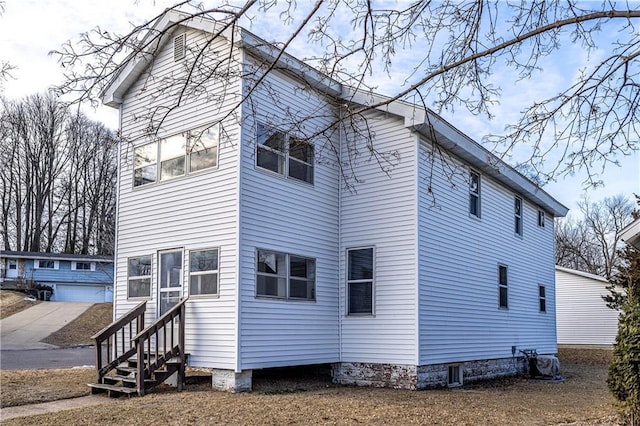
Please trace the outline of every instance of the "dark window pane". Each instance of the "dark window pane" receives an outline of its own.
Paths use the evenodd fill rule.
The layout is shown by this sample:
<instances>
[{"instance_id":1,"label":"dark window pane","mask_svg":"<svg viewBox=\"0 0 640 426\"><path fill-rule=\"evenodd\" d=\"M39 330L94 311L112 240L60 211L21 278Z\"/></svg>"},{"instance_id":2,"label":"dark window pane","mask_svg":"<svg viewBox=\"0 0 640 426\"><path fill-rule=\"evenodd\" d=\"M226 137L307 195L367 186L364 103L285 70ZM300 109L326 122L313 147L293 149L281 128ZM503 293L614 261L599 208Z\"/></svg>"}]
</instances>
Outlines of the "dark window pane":
<instances>
[{"instance_id":1,"label":"dark window pane","mask_svg":"<svg viewBox=\"0 0 640 426\"><path fill-rule=\"evenodd\" d=\"M282 297L282 298L286 297L286 279L272 276L257 275L257 295L263 296Z\"/></svg>"},{"instance_id":2,"label":"dark window pane","mask_svg":"<svg viewBox=\"0 0 640 426\"><path fill-rule=\"evenodd\" d=\"M502 285L507 285L507 267L503 266L499 266L499 284Z\"/></svg>"},{"instance_id":3,"label":"dark window pane","mask_svg":"<svg viewBox=\"0 0 640 426\"><path fill-rule=\"evenodd\" d=\"M290 279L290 298L308 299L312 300L315 298L314 289L314 281Z\"/></svg>"},{"instance_id":4,"label":"dark window pane","mask_svg":"<svg viewBox=\"0 0 640 426\"><path fill-rule=\"evenodd\" d=\"M258 272L272 274L279 274L283 276L286 276L285 256L280 253L264 251L258 251Z\"/></svg>"},{"instance_id":5,"label":"dark window pane","mask_svg":"<svg viewBox=\"0 0 640 426\"><path fill-rule=\"evenodd\" d=\"M284 152L284 147L285 135L279 132L275 132L270 135L263 134L261 138L259 138L259 145L263 145L277 151Z\"/></svg>"},{"instance_id":6,"label":"dark window pane","mask_svg":"<svg viewBox=\"0 0 640 426\"><path fill-rule=\"evenodd\" d=\"M313 146L306 142L292 138L289 142L289 156L295 159L308 163L313 164Z\"/></svg>"},{"instance_id":7,"label":"dark window pane","mask_svg":"<svg viewBox=\"0 0 640 426\"><path fill-rule=\"evenodd\" d=\"M39 268L46 269L54 269L55 267L55 263L54 261L46 260L40 260L39 263Z\"/></svg>"},{"instance_id":8,"label":"dark window pane","mask_svg":"<svg viewBox=\"0 0 640 426\"><path fill-rule=\"evenodd\" d=\"M215 272L211 274L195 275L190 276L190 294L194 295L213 294L218 294L218 276Z\"/></svg>"},{"instance_id":9,"label":"dark window pane","mask_svg":"<svg viewBox=\"0 0 640 426\"><path fill-rule=\"evenodd\" d=\"M183 157L176 158L164 161L161 164L161 180L163 180L175 177L181 176L185 174L185 158Z\"/></svg>"},{"instance_id":10,"label":"dark window pane","mask_svg":"<svg viewBox=\"0 0 640 426\"><path fill-rule=\"evenodd\" d=\"M504 308L508 308L508 297L507 288L505 287L500 287L499 290L500 303L500 307Z\"/></svg>"},{"instance_id":11,"label":"dark window pane","mask_svg":"<svg viewBox=\"0 0 640 426\"><path fill-rule=\"evenodd\" d=\"M290 258L290 276L295 277L314 279L315 277L315 261L311 259L308 259L292 256Z\"/></svg>"},{"instance_id":12,"label":"dark window pane","mask_svg":"<svg viewBox=\"0 0 640 426\"><path fill-rule=\"evenodd\" d=\"M349 305L349 314L372 314L372 282L362 282L360 283L349 283L349 293L348 297Z\"/></svg>"},{"instance_id":13,"label":"dark window pane","mask_svg":"<svg viewBox=\"0 0 640 426\"><path fill-rule=\"evenodd\" d=\"M544 286L539 286L539 297L544 298L545 298L545 295L546 291Z\"/></svg>"},{"instance_id":14,"label":"dark window pane","mask_svg":"<svg viewBox=\"0 0 640 426\"><path fill-rule=\"evenodd\" d=\"M146 276L151 275L151 256L142 256L140 257L130 258L128 262L128 276L131 277L142 276Z\"/></svg>"},{"instance_id":15,"label":"dark window pane","mask_svg":"<svg viewBox=\"0 0 640 426\"><path fill-rule=\"evenodd\" d=\"M132 298L141 297L150 297L150 286L151 282L150 278L145 278L141 279L129 279L128 284L128 297Z\"/></svg>"},{"instance_id":16,"label":"dark window pane","mask_svg":"<svg viewBox=\"0 0 640 426\"><path fill-rule=\"evenodd\" d=\"M290 159L289 164L289 177L303 181L313 184L313 174L314 168L310 165L303 163L293 159Z\"/></svg>"},{"instance_id":17,"label":"dark window pane","mask_svg":"<svg viewBox=\"0 0 640 426\"><path fill-rule=\"evenodd\" d=\"M153 165L139 168L134 170L134 186L139 186L155 182L156 181L157 173L156 164Z\"/></svg>"},{"instance_id":18,"label":"dark window pane","mask_svg":"<svg viewBox=\"0 0 640 426\"><path fill-rule=\"evenodd\" d=\"M472 215L479 216L479 200L477 195L471 194L470 193L469 207L469 211Z\"/></svg>"},{"instance_id":19,"label":"dark window pane","mask_svg":"<svg viewBox=\"0 0 640 426\"><path fill-rule=\"evenodd\" d=\"M190 263L189 268L190 272L212 271L218 269L218 250L205 250L203 251L194 251L190 253Z\"/></svg>"},{"instance_id":20,"label":"dark window pane","mask_svg":"<svg viewBox=\"0 0 640 426\"><path fill-rule=\"evenodd\" d=\"M348 250L348 279L351 280L373 279L373 248L368 248L366 249Z\"/></svg>"},{"instance_id":21,"label":"dark window pane","mask_svg":"<svg viewBox=\"0 0 640 426\"><path fill-rule=\"evenodd\" d=\"M271 151L261 147L258 147L257 154L257 166L267 169L280 174L284 174L284 155L276 152Z\"/></svg>"},{"instance_id":22,"label":"dark window pane","mask_svg":"<svg viewBox=\"0 0 640 426\"><path fill-rule=\"evenodd\" d=\"M190 153L190 171L194 172L208 168L217 166L217 146L194 152Z\"/></svg>"},{"instance_id":23,"label":"dark window pane","mask_svg":"<svg viewBox=\"0 0 640 426\"><path fill-rule=\"evenodd\" d=\"M546 312L546 300L544 299L540 299L539 304L540 305L539 308L541 312Z\"/></svg>"}]
</instances>

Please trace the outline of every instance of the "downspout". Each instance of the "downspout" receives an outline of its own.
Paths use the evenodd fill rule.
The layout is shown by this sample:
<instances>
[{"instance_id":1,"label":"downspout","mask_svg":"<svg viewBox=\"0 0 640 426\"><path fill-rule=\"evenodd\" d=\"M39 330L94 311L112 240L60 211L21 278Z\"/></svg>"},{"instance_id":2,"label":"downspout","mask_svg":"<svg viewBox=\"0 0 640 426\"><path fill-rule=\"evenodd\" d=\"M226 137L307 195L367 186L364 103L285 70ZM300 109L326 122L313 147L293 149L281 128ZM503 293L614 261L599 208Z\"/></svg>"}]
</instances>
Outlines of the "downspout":
<instances>
[{"instance_id":1,"label":"downspout","mask_svg":"<svg viewBox=\"0 0 640 426\"><path fill-rule=\"evenodd\" d=\"M119 208L121 185L122 157L121 159L122 151L121 149L122 141L118 141L117 146L117 163L116 186L116 213L115 222L114 245L114 250L113 257L114 261L113 276L113 297L112 322L116 317L116 313L118 297L117 296L118 292L117 290L118 264L119 222L119 214L120 210ZM118 127L121 133L122 131L122 110L123 106L120 102L118 109Z\"/></svg>"},{"instance_id":2,"label":"downspout","mask_svg":"<svg viewBox=\"0 0 640 426\"><path fill-rule=\"evenodd\" d=\"M338 312L339 334L339 362L343 362L343 306L342 301L346 299L346 285L343 287L343 279L346 275L346 264L345 269L341 274L341 267L343 259L342 228L342 201L343 179L344 177L341 171L342 169L340 165L342 158L343 128L343 110L341 106L339 106L339 132L338 130L339 139L338 156L337 160L339 164L338 171L338 250L338 282L339 286L338 291Z\"/></svg>"},{"instance_id":3,"label":"downspout","mask_svg":"<svg viewBox=\"0 0 640 426\"><path fill-rule=\"evenodd\" d=\"M239 137L237 161L236 188L236 255L236 316L234 333L236 358L235 372L240 374L242 370L241 351L241 323L242 317L241 312L242 282L241 284L242 268L242 255L241 248L242 240L241 235L242 229L241 218L242 220L241 205L242 190L243 144L243 123L244 119L243 108L243 104L238 105L239 129ZM239 66L244 68L244 49L238 48L239 62ZM244 97L244 79L238 76L240 97ZM232 43L231 49L235 48Z\"/></svg>"}]
</instances>

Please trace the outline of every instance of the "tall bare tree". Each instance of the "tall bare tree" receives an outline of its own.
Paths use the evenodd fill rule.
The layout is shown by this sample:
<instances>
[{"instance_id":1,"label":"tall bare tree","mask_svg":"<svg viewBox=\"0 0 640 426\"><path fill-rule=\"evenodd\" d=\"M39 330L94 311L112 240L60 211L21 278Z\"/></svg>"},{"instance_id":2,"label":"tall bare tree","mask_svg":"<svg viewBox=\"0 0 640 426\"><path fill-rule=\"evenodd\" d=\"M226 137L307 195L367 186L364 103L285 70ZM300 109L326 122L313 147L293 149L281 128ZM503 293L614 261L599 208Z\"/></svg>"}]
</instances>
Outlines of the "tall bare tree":
<instances>
[{"instance_id":1,"label":"tall bare tree","mask_svg":"<svg viewBox=\"0 0 640 426\"><path fill-rule=\"evenodd\" d=\"M223 32L240 24L257 28L271 28L278 36L272 62L260 64L252 76L243 76L248 83L246 96L233 100L238 106L249 99L252 91L267 84L264 77L289 53L314 51L304 59L335 81L365 92L375 90L382 72L402 82L389 97L371 105L350 105L342 100L341 120L360 117L366 111L399 99L411 100L439 111L461 107L490 118L502 94L498 84L543 77L543 65L549 56L560 51L563 43L578 43L591 61L564 61L565 76L574 76L565 87L546 98L536 99L502 135L487 136L486 141L498 155L509 156L517 150L522 167L541 184L584 168L592 185L600 184L599 173L606 163L616 161L616 156L639 150L637 127L640 97L640 32L636 28L640 15L639 4L606 2L561 2L417 0L390 8L386 2L371 0L320 0L309 2L263 0L199 1L182 1L171 8L184 12L184 19L212 18L220 22L199 50L190 53L183 75L165 77L163 83L155 85L153 96L165 98L165 108L150 112L145 118L149 129L157 131L163 119L175 106L197 97L207 96L207 82L233 78L235 55L213 58L209 47ZM77 99L97 102L101 91L123 68L155 52L167 31L172 31L181 21L160 32L154 28L157 17L136 25L124 35L98 27L53 53L67 71L67 81L58 88L62 94L76 93ZM334 132L338 124L334 120L313 134L313 138ZM292 126L302 126L306 117L297 117ZM380 154L375 146L369 145L372 156ZM287 25L287 35L275 29ZM383 156L382 166L394 163ZM274 19L280 19L283 25L273 26ZM493 76L499 69L500 79Z\"/></svg>"},{"instance_id":2,"label":"tall bare tree","mask_svg":"<svg viewBox=\"0 0 640 426\"><path fill-rule=\"evenodd\" d=\"M115 202L115 178L116 172L114 135L101 124L92 122L82 115L72 116L67 107L51 95L33 95L19 101L3 100L0 106L0 186L2 193L0 200L2 215L0 226L3 248L7 250L44 251L65 251L71 253L110 254L112 249Z\"/></svg>"},{"instance_id":3,"label":"tall bare tree","mask_svg":"<svg viewBox=\"0 0 640 426\"><path fill-rule=\"evenodd\" d=\"M614 276L621 264L619 252L623 244L620 235L623 228L633 220L634 203L622 194L596 202L585 200L579 203L581 219L566 218L559 220L555 229L556 249L556 264L562 266L595 274L610 279Z\"/></svg>"}]
</instances>

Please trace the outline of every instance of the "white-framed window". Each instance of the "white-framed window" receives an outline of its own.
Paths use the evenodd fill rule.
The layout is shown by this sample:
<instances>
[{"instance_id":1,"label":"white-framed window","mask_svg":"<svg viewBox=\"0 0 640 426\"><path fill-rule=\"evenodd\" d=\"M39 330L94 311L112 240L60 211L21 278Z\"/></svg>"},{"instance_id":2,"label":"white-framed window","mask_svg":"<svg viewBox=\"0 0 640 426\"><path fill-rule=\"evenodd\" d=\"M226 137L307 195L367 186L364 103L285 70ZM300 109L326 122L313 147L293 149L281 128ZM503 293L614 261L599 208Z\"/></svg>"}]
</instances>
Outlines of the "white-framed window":
<instances>
[{"instance_id":1,"label":"white-framed window","mask_svg":"<svg viewBox=\"0 0 640 426\"><path fill-rule=\"evenodd\" d=\"M373 315L374 274L375 268L374 247L359 248L347 249L347 315L353 316L364 315Z\"/></svg>"},{"instance_id":2,"label":"white-framed window","mask_svg":"<svg viewBox=\"0 0 640 426\"><path fill-rule=\"evenodd\" d=\"M59 269L59 261L50 260L46 259L39 259L34 261L34 268L37 269L51 269L55 270Z\"/></svg>"},{"instance_id":3,"label":"white-framed window","mask_svg":"<svg viewBox=\"0 0 640 426\"><path fill-rule=\"evenodd\" d=\"M196 250L189 251L189 296L210 295L219 295L219 249L213 247L212 249Z\"/></svg>"},{"instance_id":4,"label":"white-framed window","mask_svg":"<svg viewBox=\"0 0 640 426\"><path fill-rule=\"evenodd\" d=\"M72 261L71 264L71 268L72 270L85 271L95 271L95 263L93 262L76 261Z\"/></svg>"},{"instance_id":5,"label":"white-framed window","mask_svg":"<svg viewBox=\"0 0 640 426\"><path fill-rule=\"evenodd\" d=\"M448 366L447 383L449 387L458 387L463 385L463 370L460 364L453 364Z\"/></svg>"},{"instance_id":6,"label":"white-framed window","mask_svg":"<svg viewBox=\"0 0 640 426\"><path fill-rule=\"evenodd\" d=\"M256 297L267 297L291 300L315 300L315 272L316 263L315 259L268 250L257 249Z\"/></svg>"},{"instance_id":7,"label":"white-framed window","mask_svg":"<svg viewBox=\"0 0 640 426\"><path fill-rule=\"evenodd\" d=\"M145 255L141 256L128 258L127 267L128 286L127 289L127 297L132 299L137 298L149 298L151 295L151 255Z\"/></svg>"},{"instance_id":8,"label":"white-framed window","mask_svg":"<svg viewBox=\"0 0 640 426\"><path fill-rule=\"evenodd\" d=\"M469 213L474 216L480 218L481 200L481 181L480 174L472 170L471 170L469 174Z\"/></svg>"},{"instance_id":9,"label":"white-framed window","mask_svg":"<svg viewBox=\"0 0 640 426\"><path fill-rule=\"evenodd\" d=\"M499 304L499 308L504 309L508 309L508 266L499 264L498 267L498 282Z\"/></svg>"},{"instance_id":10,"label":"white-framed window","mask_svg":"<svg viewBox=\"0 0 640 426\"><path fill-rule=\"evenodd\" d=\"M192 130L167 137L158 141L139 146L134 149L134 187L141 186L159 181L165 181L199 171L218 167L218 162L220 123L209 126Z\"/></svg>"},{"instance_id":11,"label":"white-framed window","mask_svg":"<svg viewBox=\"0 0 640 426\"><path fill-rule=\"evenodd\" d=\"M8 262L8 269L11 270L17 270L17 260L15 259L9 259Z\"/></svg>"},{"instance_id":12,"label":"white-framed window","mask_svg":"<svg viewBox=\"0 0 640 426\"><path fill-rule=\"evenodd\" d=\"M543 285L539 285L538 288L539 309L540 313L546 313L546 287Z\"/></svg>"},{"instance_id":13,"label":"white-framed window","mask_svg":"<svg viewBox=\"0 0 640 426\"><path fill-rule=\"evenodd\" d=\"M313 145L303 139L290 136L280 131L268 127L258 122L257 127L256 160L256 166L263 169L282 175L289 178L313 184L314 182L314 149Z\"/></svg>"},{"instance_id":14,"label":"white-framed window","mask_svg":"<svg viewBox=\"0 0 640 426\"><path fill-rule=\"evenodd\" d=\"M546 215L544 211L539 209L538 212L537 221L538 227L543 228L545 227L545 221Z\"/></svg>"},{"instance_id":15,"label":"white-framed window","mask_svg":"<svg viewBox=\"0 0 640 426\"><path fill-rule=\"evenodd\" d=\"M134 149L134 181L133 183L134 187L140 186L156 182L157 178L157 142L153 142L139 146Z\"/></svg>"},{"instance_id":16,"label":"white-framed window","mask_svg":"<svg viewBox=\"0 0 640 426\"><path fill-rule=\"evenodd\" d=\"M516 235L523 236L523 221L522 217L523 211L523 206L522 199L516 196L514 199L514 231Z\"/></svg>"}]
</instances>

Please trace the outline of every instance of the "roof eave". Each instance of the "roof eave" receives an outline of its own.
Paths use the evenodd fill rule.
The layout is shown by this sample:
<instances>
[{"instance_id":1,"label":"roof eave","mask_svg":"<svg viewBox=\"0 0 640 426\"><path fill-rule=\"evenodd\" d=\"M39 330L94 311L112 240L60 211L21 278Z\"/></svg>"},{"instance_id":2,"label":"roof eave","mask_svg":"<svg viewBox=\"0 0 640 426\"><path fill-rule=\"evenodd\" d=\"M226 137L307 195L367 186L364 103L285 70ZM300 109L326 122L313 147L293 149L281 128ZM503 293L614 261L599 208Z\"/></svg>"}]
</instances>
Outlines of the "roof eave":
<instances>
[{"instance_id":1,"label":"roof eave","mask_svg":"<svg viewBox=\"0 0 640 426\"><path fill-rule=\"evenodd\" d=\"M622 240L636 248L640 250L640 217L633 222L628 225L622 230L621 235Z\"/></svg>"}]
</instances>

